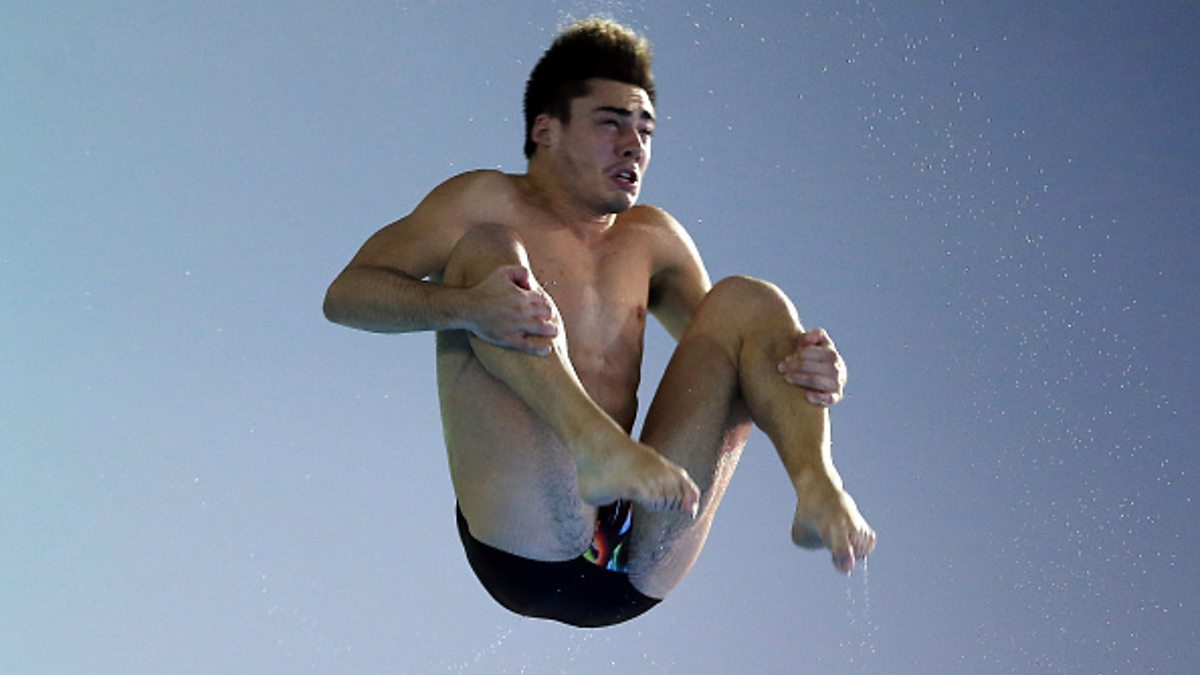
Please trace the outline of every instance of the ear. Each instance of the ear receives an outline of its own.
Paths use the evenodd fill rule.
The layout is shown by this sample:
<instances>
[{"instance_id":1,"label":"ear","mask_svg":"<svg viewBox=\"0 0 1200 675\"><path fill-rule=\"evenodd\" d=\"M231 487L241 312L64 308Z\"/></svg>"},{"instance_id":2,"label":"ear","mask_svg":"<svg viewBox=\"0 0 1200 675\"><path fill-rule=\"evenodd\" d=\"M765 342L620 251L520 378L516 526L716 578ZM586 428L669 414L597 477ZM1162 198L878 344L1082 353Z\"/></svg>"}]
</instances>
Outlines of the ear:
<instances>
[{"instance_id":1,"label":"ear","mask_svg":"<svg viewBox=\"0 0 1200 675\"><path fill-rule=\"evenodd\" d=\"M549 147L553 145L557 142L557 138L562 126L560 121L546 113L542 113L535 118L531 131L531 137L535 144L541 147Z\"/></svg>"}]
</instances>

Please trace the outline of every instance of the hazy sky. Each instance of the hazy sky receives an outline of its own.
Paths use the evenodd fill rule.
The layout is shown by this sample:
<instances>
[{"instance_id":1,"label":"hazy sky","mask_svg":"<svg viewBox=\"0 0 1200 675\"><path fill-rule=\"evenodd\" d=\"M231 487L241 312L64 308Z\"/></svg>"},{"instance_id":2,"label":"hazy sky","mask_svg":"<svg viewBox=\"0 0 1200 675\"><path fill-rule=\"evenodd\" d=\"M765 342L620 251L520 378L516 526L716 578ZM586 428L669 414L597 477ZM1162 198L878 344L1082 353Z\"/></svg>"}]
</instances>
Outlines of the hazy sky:
<instances>
[{"instance_id":1,"label":"hazy sky","mask_svg":"<svg viewBox=\"0 0 1200 675\"><path fill-rule=\"evenodd\" d=\"M0 673L296 673L1194 673L1200 662L1200 489L1197 302L1200 194L1200 4L1193 2L496 2L431 0L365 3L4 3L0 8ZM807 325L827 327L849 363L848 399L833 411L835 459L881 540L866 569L847 579L835 575L826 555L796 551L787 538L794 498L768 443L754 435L694 574L658 609L619 627L589 632L512 616L491 601L468 569L457 539L433 381L432 335L373 336L326 324L319 309L325 287L363 240L452 174L481 166L523 172L520 96L528 71L566 18L604 11L646 32L656 47L660 123L643 200L666 207L691 231L715 278L741 272L774 280L793 296ZM661 373L671 340L655 325L649 334L644 403Z\"/></svg>"}]
</instances>

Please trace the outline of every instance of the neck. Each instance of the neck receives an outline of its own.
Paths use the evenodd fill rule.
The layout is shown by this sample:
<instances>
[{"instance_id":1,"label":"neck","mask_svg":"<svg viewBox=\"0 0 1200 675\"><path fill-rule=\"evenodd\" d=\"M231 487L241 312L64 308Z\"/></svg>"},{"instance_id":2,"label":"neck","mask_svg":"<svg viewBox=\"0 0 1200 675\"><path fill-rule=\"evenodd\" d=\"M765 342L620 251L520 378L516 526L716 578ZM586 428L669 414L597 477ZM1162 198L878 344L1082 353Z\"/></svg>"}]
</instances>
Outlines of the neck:
<instances>
[{"instance_id":1,"label":"neck","mask_svg":"<svg viewBox=\"0 0 1200 675\"><path fill-rule=\"evenodd\" d=\"M564 225L583 232L591 232L607 230L615 221L617 213L605 213L579 200L571 191L562 179L563 173L556 168L551 161L536 158L529 161L526 177L530 186L536 194L545 209Z\"/></svg>"}]
</instances>

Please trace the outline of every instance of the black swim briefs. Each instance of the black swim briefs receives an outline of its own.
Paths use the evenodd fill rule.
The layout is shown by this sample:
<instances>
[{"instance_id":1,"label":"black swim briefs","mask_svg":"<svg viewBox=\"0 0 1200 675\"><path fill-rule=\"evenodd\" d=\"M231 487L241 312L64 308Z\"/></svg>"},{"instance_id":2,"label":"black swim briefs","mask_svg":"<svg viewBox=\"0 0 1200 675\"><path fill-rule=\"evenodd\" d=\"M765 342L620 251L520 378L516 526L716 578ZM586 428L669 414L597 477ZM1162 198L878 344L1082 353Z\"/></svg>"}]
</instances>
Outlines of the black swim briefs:
<instances>
[{"instance_id":1,"label":"black swim briefs","mask_svg":"<svg viewBox=\"0 0 1200 675\"><path fill-rule=\"evenodd\" d=\"M605 569L583 557L561 562L536 561L509 553L480 542L472 536L461 510L456 507L457 525L469 564L484 587L495 600L509 610L528 617L548 619L579 627L600 627L612 625L637 617L658 604L660 600L644 595L634 588L625 573Z\"/></svg>"}]
</instances>

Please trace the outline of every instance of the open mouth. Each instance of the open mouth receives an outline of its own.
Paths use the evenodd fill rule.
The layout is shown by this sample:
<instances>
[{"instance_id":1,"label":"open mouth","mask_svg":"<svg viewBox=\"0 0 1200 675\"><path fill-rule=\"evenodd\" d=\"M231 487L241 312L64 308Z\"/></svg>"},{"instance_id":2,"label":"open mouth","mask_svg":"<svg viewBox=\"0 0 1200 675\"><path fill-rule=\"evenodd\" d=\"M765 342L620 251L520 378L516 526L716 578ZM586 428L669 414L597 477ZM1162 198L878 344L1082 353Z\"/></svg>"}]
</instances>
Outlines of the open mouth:
<instances>
[{"instance_id":1,"label":"open mouth","mask_svg":"<svg viewBox=\"0 0 1200 675\"><path fill-rule=\"evenodd\" d=\"M629 189L636 187L638 180L638 176L636 171L628 169L617 171L613 176L613 180Z\"/></svg>"}]
</instances>

